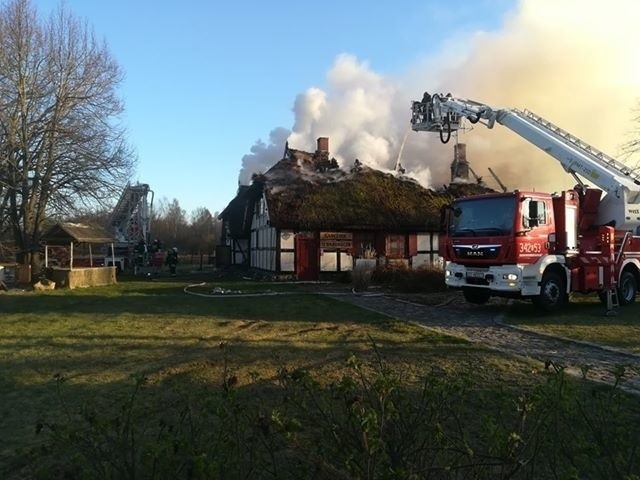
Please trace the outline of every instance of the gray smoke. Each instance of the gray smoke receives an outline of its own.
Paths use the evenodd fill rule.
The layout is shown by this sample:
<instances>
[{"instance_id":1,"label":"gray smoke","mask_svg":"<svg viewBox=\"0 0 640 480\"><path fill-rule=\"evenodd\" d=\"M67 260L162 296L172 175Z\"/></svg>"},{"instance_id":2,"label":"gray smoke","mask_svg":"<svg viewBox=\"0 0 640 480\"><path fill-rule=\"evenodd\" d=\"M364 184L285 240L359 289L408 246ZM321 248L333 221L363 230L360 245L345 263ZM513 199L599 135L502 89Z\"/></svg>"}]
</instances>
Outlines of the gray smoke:
<instances>
[{"instance_id":1,"label":"gray smoke","mask_svg":"<svg viewBox=\"0 0 640 480\"><path fill-rule=\"evenodd\" d=\"M267 144L259 140L251 147L251 153L247 154L242 157L242 167L239 177L239 185L247 185L251 183L251 179L253 174L263 173L275 163L282 158L287 138L291 132L283 127L277 127L270 132L269 139L269 143Z\"/></svg>"}]
</instances>

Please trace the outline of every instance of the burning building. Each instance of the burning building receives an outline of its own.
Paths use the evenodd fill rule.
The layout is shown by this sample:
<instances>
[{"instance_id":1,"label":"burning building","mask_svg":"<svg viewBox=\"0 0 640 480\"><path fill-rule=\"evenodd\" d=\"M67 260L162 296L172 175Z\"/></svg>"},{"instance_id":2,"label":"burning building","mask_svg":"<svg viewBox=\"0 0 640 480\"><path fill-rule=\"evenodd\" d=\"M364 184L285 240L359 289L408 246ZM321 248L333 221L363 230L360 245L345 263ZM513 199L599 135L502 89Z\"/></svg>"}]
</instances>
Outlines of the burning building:
<instances>
[{"instance_id":1,"label":"burning building","mask_svg":"<svg viewBox=\"0 0 640 480\"><path fill-rule=\"evenodd\" d=\"M230 264L241 264L279 274L292 274L299 279L314 280L324 273L350 271L360 259L374 260L379 264L401 264L411 268L441 263L438 254L438 236L439 208L450 201L451 196L426 189L408 177L399 177L363 166L356 158L350 169L341 169L329 153L329 138L322 137L317 140L317 150L312 153L285 147L283 158L263 174L254 175L252 185L240 187L236 196L222 212L224 241Z\"/></svg>"}]
</instances>

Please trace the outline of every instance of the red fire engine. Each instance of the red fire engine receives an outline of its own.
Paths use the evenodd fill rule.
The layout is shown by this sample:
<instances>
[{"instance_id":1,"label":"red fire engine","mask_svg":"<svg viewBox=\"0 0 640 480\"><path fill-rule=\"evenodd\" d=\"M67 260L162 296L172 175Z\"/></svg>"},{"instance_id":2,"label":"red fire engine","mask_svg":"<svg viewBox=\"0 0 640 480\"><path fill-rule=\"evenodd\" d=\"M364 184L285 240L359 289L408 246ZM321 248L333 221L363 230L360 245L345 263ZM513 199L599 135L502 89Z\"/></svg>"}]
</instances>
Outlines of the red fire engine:
<instances>
[{"instance_id":1,"label":"red fire engine","mask_svg":"<svg viewBox=\"0 0 640 480\"><path fill-rule=\"evenodd\" d=\"M443 210L439 250L445 261L445 283L452 288L461 289L468 302L479 304L486 302L491 296L529 298L547 312L565 305L570 292L590 293L597 292L610 311L614 306L634 303L640 281L640 230L640 176L622 163L594 148L567 132L531 112L512 109L496 109L474 101L436 94L427 102L412 102L412 124L413 131L437 132L444 143L467 121L492 128L496 122L503 125L557 159L576 180L577 186L558 194L549 194L532 191L519 191L472 196L459 199ZM584 178L600 188L589 188L579 177Z\"/></svg>"}]
</instances>

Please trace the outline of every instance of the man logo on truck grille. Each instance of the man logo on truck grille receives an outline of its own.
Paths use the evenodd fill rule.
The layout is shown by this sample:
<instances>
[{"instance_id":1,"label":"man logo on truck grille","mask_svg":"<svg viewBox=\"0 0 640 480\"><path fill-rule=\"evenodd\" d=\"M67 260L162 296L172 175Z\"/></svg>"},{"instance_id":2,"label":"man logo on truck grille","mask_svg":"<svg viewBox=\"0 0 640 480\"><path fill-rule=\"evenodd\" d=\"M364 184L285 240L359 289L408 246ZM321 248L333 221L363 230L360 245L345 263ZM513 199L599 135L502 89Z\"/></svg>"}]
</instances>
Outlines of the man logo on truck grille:
<instances>
[{"instance_id":1,"label":"man logo on truck grille","mask_svg":"<svg viewBox=\"0 0 640 480\"><path fill-rule=\"evenodd\" d=\"M500 245L488 245L470 244L465 245L454 245L454 249L455 255L462 257L473 258L497 258L500 250Z\"/></svg>"}]
</instances>

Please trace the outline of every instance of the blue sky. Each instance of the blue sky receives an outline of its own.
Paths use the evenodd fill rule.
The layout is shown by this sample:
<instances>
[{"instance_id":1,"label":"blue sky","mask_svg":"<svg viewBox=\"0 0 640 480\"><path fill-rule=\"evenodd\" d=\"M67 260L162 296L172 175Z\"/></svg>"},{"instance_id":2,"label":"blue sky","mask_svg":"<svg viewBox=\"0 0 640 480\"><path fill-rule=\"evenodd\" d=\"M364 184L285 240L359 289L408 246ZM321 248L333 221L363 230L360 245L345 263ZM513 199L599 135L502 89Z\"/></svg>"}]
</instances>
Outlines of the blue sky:
<instances>
[{"instance_id":1,"label":"blue sky","mask_svg":"<svg viewBox=\"0 0 640 480\"><path fill-rule=\"evenodd\" d=\"M443 43L473 31L498 29L504 15L515 3L510 0L488 0L456 3L439 1L289 0L254 1L152 0L66 0L65 5L75 16L85 19L99 37L103 37L125 73L121 91L126 107L124 119L139 160L137 174L132 180L150 184L157 198L177 199L188 213L202 206L213 212L221 211L235 195L242 158L258 140L269 141L269 133L276 127L292 128L294 117L292 110L296 96L315 86L322 88L329 71L340 54L348 53L382 76L403 75L413 64L443 48ZM45 15L60 3L56 0L33 0L40 14ZM313 150L313 145L299 145L301 149Z\"/></svg>"},{"instance_id":2,"label":"blue sky","mask_svg":"<svg viewBox=\"0 0 640 480\"><path fill-rule=\"evenodd\" d=\"M410 175L426 186L437 188L448 181L453 145L442 146L434 136L409 131L410 100L421 98L423 90L449 92L499 107L529 108L608 154L619 156L620 146L638 126L631 122L640 97L640 63L638 59L640 2L633 0L481 0L459 2L386 0L225 0L65 0L66 8L89 23L99 38L104 38L126 76L120 91L127 110L123 119L139 161L134 181L150 184L157 201L177 199L188 214L202 206L219 213L236 194L239 178L249 179L252 172L266 170L281 157L287 138L293 148L314 151L317 136L329 136L331 152L344 168L357 158L372 167L390 172L399 160ZM557 162L504 129L463 131L458 141L467 144L467 156L475 171L488 181L490 166L509 188L556 191L575 184ZM41 15L47 15L61 0L32 0Z\"/></svg>"}]
</instances>

